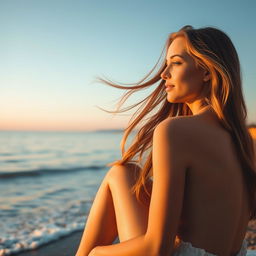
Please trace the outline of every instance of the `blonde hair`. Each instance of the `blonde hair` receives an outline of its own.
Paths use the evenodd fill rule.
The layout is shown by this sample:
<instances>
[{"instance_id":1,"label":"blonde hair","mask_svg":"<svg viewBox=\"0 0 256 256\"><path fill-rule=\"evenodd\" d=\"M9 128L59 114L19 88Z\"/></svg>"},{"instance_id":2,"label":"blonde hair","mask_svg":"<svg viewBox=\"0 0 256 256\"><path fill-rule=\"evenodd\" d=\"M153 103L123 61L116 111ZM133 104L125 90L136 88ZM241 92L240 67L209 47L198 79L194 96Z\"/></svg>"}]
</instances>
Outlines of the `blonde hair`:
<instances>
[{"instance_id":1,"label":"blonde hair","mask_svg":"<svg viewBox=\"0 0 256 256\"><path fill-rule=\"evenodd\" d=\"M251 206L251 211L250 220L256 218L256 178L255 157L252 139L246 126L246 122L247 112L242 91L242 87L239 58L233 44L228 36L220 30L212 27L208 27L195 29L191 26L185 26L177 32L170 34L166 42L164 50L166 55L169 46L175 38L181 36L185 38L188 53L195 59L196 63L210 72L211 78L206 96L206 100L215 112L224 128L229 132L232 137L243 171L246 180ZM165 60L160 66L155 75L147 81L146 80L156 68L163 53L163 51L157 63L145 78L137 83L129 86L122 86L101 78L97 78L102 82L114 87L121 89L128 90L120 100L120 106L133 93L158 83L156 89L149 95L139 102L123 110L117 109L114 113L124 112L141 105L132 117L128 126L125 130L121 143L122 158L108 165L133 163L137 166L142 165L140 169L138 178L132 190L139 201L143 202L142 192L143 190L150 200L150 194L146 185L152 175L152 139L154 130L159 123L168 117L192 115L191 109L184 103L171 103L167 101L164 82L161 78L161 74L166 67ZM128 137L135 128L145 120L147 120L145 124L139 129L132 143L126 151L125 146ZM157 112L148 117L156 108L160 108ZM144 157L145 157L145 163L141 164Z\"/></svg>"}]
</instances>

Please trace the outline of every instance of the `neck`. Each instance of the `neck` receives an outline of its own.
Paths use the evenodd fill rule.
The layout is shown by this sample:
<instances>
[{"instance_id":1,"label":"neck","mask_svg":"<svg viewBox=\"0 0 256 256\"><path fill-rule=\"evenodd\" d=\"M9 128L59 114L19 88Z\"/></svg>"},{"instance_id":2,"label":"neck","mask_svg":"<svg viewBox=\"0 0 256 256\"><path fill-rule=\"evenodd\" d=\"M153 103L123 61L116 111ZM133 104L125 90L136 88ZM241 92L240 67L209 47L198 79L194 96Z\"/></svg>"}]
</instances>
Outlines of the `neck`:
<instances>
[{"instance_id":1,"label":"neck","mask_svg":"<svg viewBox=\"0 0 256 256\"><path fill-rule=\"evenodd\" d=\"M210 110L208 109L212 107L204 100L200 99L198 100L196 100L190 103L186 103L188 107L189 107L193 114L193 115L197 115L202 113L208 110Z\"/></svg>"}]
</instances>

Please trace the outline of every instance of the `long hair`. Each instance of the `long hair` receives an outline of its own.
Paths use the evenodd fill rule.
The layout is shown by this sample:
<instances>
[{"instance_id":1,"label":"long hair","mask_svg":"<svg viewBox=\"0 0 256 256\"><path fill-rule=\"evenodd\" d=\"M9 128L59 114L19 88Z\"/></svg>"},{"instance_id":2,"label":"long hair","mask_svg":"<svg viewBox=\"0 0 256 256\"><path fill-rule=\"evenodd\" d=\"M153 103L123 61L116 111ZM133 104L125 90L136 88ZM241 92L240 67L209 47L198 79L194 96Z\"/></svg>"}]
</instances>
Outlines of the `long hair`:
<instances>
[{"instance_id":1,"label":"long hair","mask_svg":"<svg viewBox=\"0 0 256 256\"><path fill-rule=\"evenodd\" d=\"M186 42L187 52L193 57L197 64L210 72L211 77L205 99L215 112L219 119L221 124L230 134L233 140L239 160L243 169L243 173L246 181L250 200L250 220L256 219L256 179L255 156L254 152L253 141L246 126L247 111L243 95L239 59L234 46L230 39L225 33L218 29L210 27L195 29L191 26L185 26L177 32L170 34L167 40L163 51L157 63L145 78L137 83L126 86L114 83L109 80L98 78L102 82L117 88L127 90L121 99L117 110L112 112L119 113L127 111L135 107L140 106L133 115L124 133L121 143L122 158L107 165L111 166L117 164L123 165L128 163L132 163L139 167L139 174L136 182L131 191L136 194L137 199L142 203L145 198L141 194L146 194L146 200L150 198L150 192L148 189L147 184L152 176L152 142L154 130L159 123L168 117L192 115L191 109L184 103L171 103L167 101L164 82L161 78L161 74L167 66L165 61L159 62L164 52L166 57L168 47L174 39L181 36L185 38ZM119 109L129 96L135 92L154 85L156 85L155 90L149 95L139 102L124 109ZM125 151L125 145L128 137L135 128L143 124L139 129L129 148ZM155 69L156 73L151 79L149 77ZM156 71L156 67L160 63L160 67Z\"/></svg>"}]
</instances>

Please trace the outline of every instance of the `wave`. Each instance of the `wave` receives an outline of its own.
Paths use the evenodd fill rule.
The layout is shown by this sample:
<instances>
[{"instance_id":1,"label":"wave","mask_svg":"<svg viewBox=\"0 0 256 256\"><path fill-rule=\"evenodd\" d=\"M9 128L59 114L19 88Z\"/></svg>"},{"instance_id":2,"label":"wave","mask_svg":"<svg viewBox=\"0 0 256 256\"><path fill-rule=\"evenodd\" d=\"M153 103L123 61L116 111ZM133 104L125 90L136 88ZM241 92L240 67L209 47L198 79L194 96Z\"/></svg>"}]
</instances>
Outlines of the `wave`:
<instances>
[{"instance_id":1,"label":"wave","mask_svg":"<svg viewBox=\"0 0 256 256\"><path fill-rule=\"evenodd\" d=\"M5 179L13 178L28 177L39 177L45 175L56 175L74 172L87 171L92 171L102 170L106 168L108 166L104 165L92 165L88 166L84 166L69 168L54 168L46 169L48 168L31 170L26 171L10 172L1 172L0 174L0 178Z\"/></svg>"},{"instance_id":2,"label":"wave","mask_svg":"<svg viewBox=\"0 0 256 256\"><path fill-rule=\"evenodd\" d=\"M7 160L2 161L5 163L18 163L23 161L25 160L15 159L9 159Z\"/></svg>"},{"instance_id":3,"label":"wave","mask_svg":"<svg viewBox=\"0 0 256 256\"><path fill-rule=\"evenodd\" d=\"M22 229L17 230L10 233L3 233L0 239L0 256L15 255L21 252L35 249L43 245L68 235L74 232L83 230L85 221L87 220L87 215L85 219L83 208L84 202L76 202L78 203L63 207L65 208L52 209L52 211L47 211L47 215L43 214L35 215L31 216L30 219L20 219L20 221L14 223L19 224L25 222L22 225Z\"/></svg>"}]
</instances>

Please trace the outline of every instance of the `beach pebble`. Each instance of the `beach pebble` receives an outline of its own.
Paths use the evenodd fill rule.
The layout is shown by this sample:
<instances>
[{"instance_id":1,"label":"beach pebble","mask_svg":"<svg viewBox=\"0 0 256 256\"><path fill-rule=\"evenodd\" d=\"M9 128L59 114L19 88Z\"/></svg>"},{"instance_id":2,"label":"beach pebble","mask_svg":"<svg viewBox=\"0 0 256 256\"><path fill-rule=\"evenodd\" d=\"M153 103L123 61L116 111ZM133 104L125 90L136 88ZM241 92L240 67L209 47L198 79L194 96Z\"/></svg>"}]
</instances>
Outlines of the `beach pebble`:
<instances>
[{"instance_id":1,"label":"beach pebble","mask_svg":"<svg viewBox=\"0 0 256 256\"><path fill-rule=\"evenodd\" d=\"M1 249L0 252L0 256L6 256L10 254L10 250L6 249Z\"/></svg>"},{"instance_id":2,"label":"beach pebble","mask_svg":"<svg viewBox=\"0 0 256 256\"><path fill-rule=\"evenodd\" d=\"M37 241L33 241L30 245L29 248L34 249L38 247L39 243Z\"/></svg>"}]
</instances>

